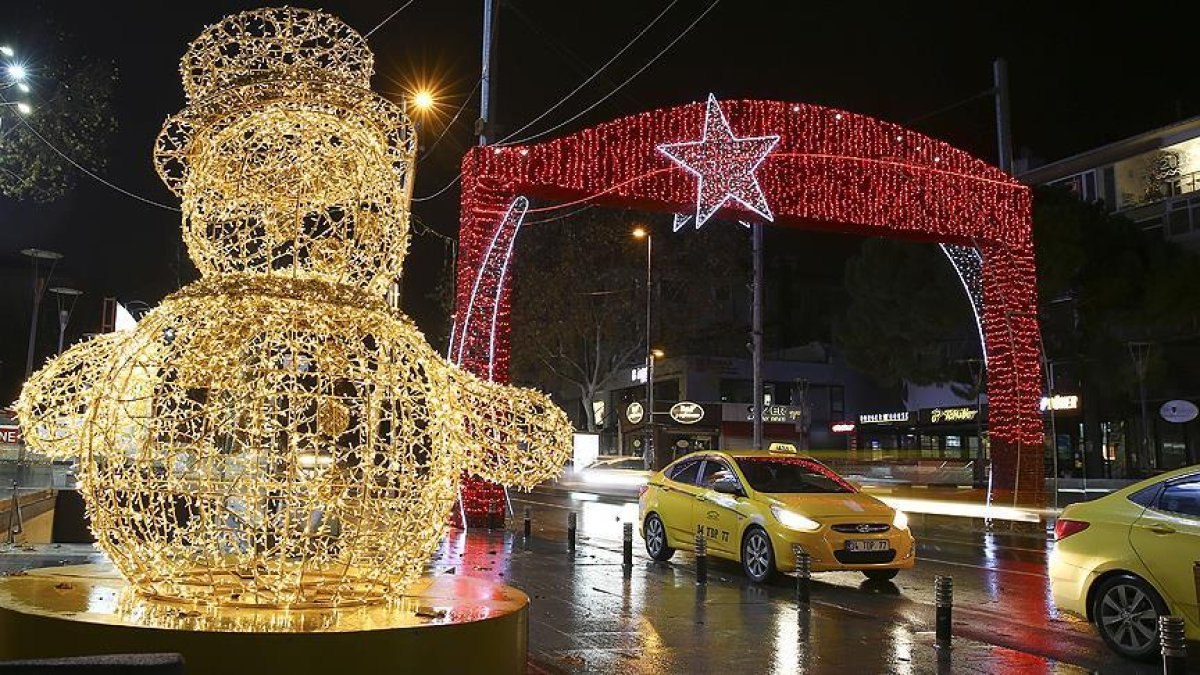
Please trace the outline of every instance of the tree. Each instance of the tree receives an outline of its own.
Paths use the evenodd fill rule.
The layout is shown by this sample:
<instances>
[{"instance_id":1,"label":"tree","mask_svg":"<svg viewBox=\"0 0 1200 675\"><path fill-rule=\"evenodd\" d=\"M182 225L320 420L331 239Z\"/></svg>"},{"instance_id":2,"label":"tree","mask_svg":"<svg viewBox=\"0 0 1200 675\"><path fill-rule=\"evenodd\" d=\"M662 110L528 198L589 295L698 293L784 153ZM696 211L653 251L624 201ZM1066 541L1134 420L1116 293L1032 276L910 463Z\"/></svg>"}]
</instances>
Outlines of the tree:
<instances>
[{"instance_id":1,"label":"tree","mask_svg":"<svg viewBox=\"0 0 1200 675\"><path fill-rule=\"evenodd\" d=\"M834 321L834 342L842 350L851 366L870 375L882 386L895 386L905 381L920 385L951 382L965 384L973 382L966 361L979 356L978 338L970 305L949 261L936 245L889 239L869 239L863 243L861 253L847 264L845 280L850 302Z\"/></svg>"},{"instance_id":2,"label":"tree","mask_svg":"<svg viewBox=\"0 0 1200 675\"><path fill-rule=\"evenodd\" d=\"M1183 391L1200 377L1194 358L1200 336L1200 257L1122 217L1108 212L1102 204L1085 204L1064 188L1042 187L1034 191L1033 230L1038 278L1039 320L1048 361L1057 366L1058 391L1078 387L1084 399L1085 435L1091 444L1101 437L1099 421L1127 417L1139 384L1130 344L1150 343L1144 383L1164 396ZM970 307L949 263L935 246L871 239L847 268L846 283L851 301L835 322L835 340L853 366L887 385L905 380L919 384L948 382L971 383L969 372L962 365L964 358L978 355ZM1099 447L1089 450L1091 475L1099 475Z\"/></svg>"},{"instance_id":3,"label":"tree","mask_svg":"<svg viewBox=\"0 0 1200 675\"><path fill-rule=\"evenodd\" d=\"M60 35L57 54L51 61L30 67L31 91L28 99L34 111L27 117L5 112L4 124L0 129L0 194L13 199L46 202L57 200L74 188L79 174L66 157L93 171L100 171L105 163L107 141L117 126L110 110L116 81L116 70L113 64L96 61L69 53L67 38Z\"/></svg>"},{"instance_id":4,"label":"tree","mask_svg":"<svg viewBox=\"0 0 1200 675\"><path fill-rule=\"evenodd\" d=\"M525 225L518 238L513 263L512 334L514 379L547 387L568 386L579 394L586 429L594 432L598 426L589 404L631 367L645 364L646 336L646 262L644 241L631 238L634 222L653 230L652 298L655 330L652 342L672 355L744 353L748 330L737 307L746 305L749 252L747 231L736 224L713 222L700 231L669 233L664 216L606 209L592 209L579 217Z\"/></svg>"},{"instance_id":5,"label":"tree","mask_svg":"<svg viewBox=\"0 0 1200 675\"><path fill-rule=\"evenodd\" d=\"M588 403L611 381L616 373L644 352L644 305L639 294L639 260L635 243L630 240L628 221L615 219L602 212L591 211L588 216L525 226L518 238L513 266L513 309L512 334L514 379L526 382L566 384L578 390L587 431L595 432L597 425Z\"/></svg>"}]
</instances>

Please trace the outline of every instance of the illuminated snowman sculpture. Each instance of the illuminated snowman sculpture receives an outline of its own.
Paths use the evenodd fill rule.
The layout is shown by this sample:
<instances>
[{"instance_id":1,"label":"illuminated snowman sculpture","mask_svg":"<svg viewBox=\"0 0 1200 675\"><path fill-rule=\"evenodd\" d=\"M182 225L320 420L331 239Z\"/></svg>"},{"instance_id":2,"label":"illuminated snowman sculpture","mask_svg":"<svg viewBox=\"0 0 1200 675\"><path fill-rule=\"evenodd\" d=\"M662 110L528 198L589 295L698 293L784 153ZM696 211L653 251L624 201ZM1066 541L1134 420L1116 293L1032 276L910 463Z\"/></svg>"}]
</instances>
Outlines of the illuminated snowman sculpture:
<instances>
[{"instance_id":1,"label":"illuminated snowman sculpture","mask_svg":"<svg viewBox=\"0 0 1200 675\"><path fill-rule=\"evenodd\" d=\"M376 602L397 596L419 576L442 536L464 470L499 483L528 487L557 473L570 451L572 429L564 414L540 393L485 382L451 366L431 348L411 322L383 300L406 255L416 139L403 110L368 91L373 58L362 37L339 19L314 11L285 8L242 12L208 28L191 44L180 65L189 107L167 121L154 149L158 172L182 201L184 239L203 278L168 297L131 331L105 334L69 349L28 380L18 406L22 427L30 445L52 457L79 457L79 483L99 546L138 591L154 597L226 605L317 607Z\"/></svg>"}]
</instances>

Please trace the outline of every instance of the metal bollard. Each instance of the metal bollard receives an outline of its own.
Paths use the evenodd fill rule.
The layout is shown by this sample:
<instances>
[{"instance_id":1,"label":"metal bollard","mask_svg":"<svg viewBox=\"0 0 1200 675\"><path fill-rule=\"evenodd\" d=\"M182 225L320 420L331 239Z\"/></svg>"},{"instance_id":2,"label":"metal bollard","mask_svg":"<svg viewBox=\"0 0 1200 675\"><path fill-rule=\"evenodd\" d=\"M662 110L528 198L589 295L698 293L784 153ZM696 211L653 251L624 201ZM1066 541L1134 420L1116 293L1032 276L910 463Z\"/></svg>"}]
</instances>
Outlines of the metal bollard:
<instances>
[{"instance_id":1,"label":"metal bollard","mask_svg":"<svg viewBox=\"0 0 1200 675\"><path fill-rule=\"evenodd\" d=\"M623 524L622 555L622 568L627 576L632 570L633 530L632 523L627 522Z\"/></svg>"},{"instance_id":2,"label":"metal bollard","mask_svg":"<svg viewBox=\"0 0 1200 675\"><path fill-rule=\"evenodd\" d=\"M707 546L706 541L703 535L697 534L695 538L696 578L696 584L707 584Z\"/></svg>"},{"instance_id":3,"label":"metal bollard","mask_svg":"<svg viewBox=\"0 0 1200 675\"><path fill-rule=\"evenodd\" d=\"M568 553L574 553L576 550L577 514L574 512L570 512L568 515L567 539Z\"/></svg>"},{"instance_id":4,"label":"metal bollard","mask_svg":"<svg viewBox=\"0 0 1200 675\"><path fill-rule=\"evenodd\" d=\"M1194 584L1197 602L1197 606L1200 607L1200 561L1193 561L1193 570ZM1198 611L1197 621L1200 623L1200 611Z\"/></svg>"},{"instance_id":5,"label":"metal bollard","mask_svg":"<svg viewBox=\"0 0 1200 675\"><path fill-rule=\"evenodd\" d=\"M527 541L531 536L531 516L529 507L526 507L524 511L523 532L523 536Z\"/></svg>"},{"instance_id":6,"label":"metal bollard","mask_svg":"<svg viewBox=\"0 0 1200 675\"><path fill-rule=\"evenodd\" d=\"M796 565L796 600L797 604L810 605L811 570L811 555L798 546L795 547Z\"/></svg>"},{"instance_id":7,"label":"metal bollard","mask_svg":"<svg viewBox=\"0 0 1200 675\"><path fill-rule=\"evenodd\" d=\"M23 534L23 525L21 509L19 499L19 485L17 480L12 480L12 492L6 537L6 543L15 543L17 535Z\"/></svg>"},{"instance_id":8,"label":"metal bollard","mask_svg":"<svg viewBox=\"0 0 1200 675\"><path fill-rule=\"evenodd\" d=\"M939 649L950 649L952 639L952 618L953 588L952 577L939 575L935 579L935 595L936 619L935 646Z\"/></svg>"},{"instance_id":9,"label":"metal bollard","mask_svg":"<svg viewBox=\"0 0 1200 675\"><path fill-rule=\"evenodd\" d=\"M1175 616L1159 616L1158 621L1158 629L1160 641L1164 675L1183 675L1188 671L1184 618Z\"/></svg>"}]
</instances>

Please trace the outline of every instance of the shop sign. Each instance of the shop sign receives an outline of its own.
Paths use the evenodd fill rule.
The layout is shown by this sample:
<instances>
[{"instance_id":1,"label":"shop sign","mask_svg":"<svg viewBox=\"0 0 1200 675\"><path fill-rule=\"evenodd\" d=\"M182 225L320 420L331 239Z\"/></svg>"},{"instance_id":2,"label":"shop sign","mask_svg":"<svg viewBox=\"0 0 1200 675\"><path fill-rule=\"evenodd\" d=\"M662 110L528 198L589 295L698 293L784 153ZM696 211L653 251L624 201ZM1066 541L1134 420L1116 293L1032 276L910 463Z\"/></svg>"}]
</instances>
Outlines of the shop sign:
<instances>
[{"instance_id":1,"label":"shop sign","mask_svg":"<svg viewBox=\"0 0 1200 675\"><path fill-rule=\"evenodd\" d=\"M1194 404L1185 400L1171 400L1163 404L1160 409L1160 414L1164 420L1174 423L1186 423L1196 418L1200 413L1200 409Z\"/></svg>"},{"instance_id":2,"label":"shop sign","mask_svg":"<svg viewBox=\"0 0 1200 675\"><path fill-rule=\"evenodd\" d=\"M904 411L902 412L879 413L863 414L859 414L859 424L878 424L905 423L911 420L911 411Z\"/></svg>"},{"instance_id":3,"label":"shop sign","mask_svg":"<svg viewBox=\"0 0 1200 675\"><path fill-rule=\"evenodd\" d=\"M930 423L933 424L973 421L979 412L977 409L968 407L958 407L956 408L936 408L930 411Z\"/></svg>"},{"instance_id":4,"label":"shop sign","mask_svg":"<svg viewBox=\"0 0 1200 675\"><path fill-rule=\"evenodd\" d=\"M764 405L762 418L764 422L771 423L802 423L804 418L804 412L803 408L783 405ZM748 406L746 419L750 421L754 419L755 406Z\"/></svg>"},{"instance_id":5,"label":"shop sign","mask_svg":"<svg viewBox=\"0 0 1200 675\"><path fill-rule=\"evenodd\" d=\"M1064 410L1074 410L1078 408L1079 404L1079 397L1075 395L1057 395L1050 397L1041 397L1040 410L1044 412L1048 410L1053 410L1057 411Z\"/></svg>"},{"instance_id":6,"label":"shop sign","mask_svg":"<svg viewBox=\"0 0 1200 675\"><path fill-rule=\"evenodd\" d=\"M19 427L15 425L0 425L0 443L11 444L18 444L20 441L20 436Z\"/></svg>"},{"instance_id":7,"label":"shop sign","mask_svg":"<svg viewBox=\"0 0 1200 675\"><path fill-rule=\"evenodd\" d=\"M853 433L857 426L852 422L839 422L831 424L831 431L834 433Z\"/></svg>"},{"instance_id":8,"label":"shop sign","mask_svg":"<svg viewBox=\"0 0 1200 675\"><path fill-rule=\"evenodd\" d=\"M670 409L669 413L671 418L675 421L682 424L693 424L703 419L704 415L704 410L701 405L693 402L686 401L682 401L673 405Z\"/></svg>"},{"instance_id":9,"label":"shop sign","mask_svg":"<svg viewBox=\"0 0 1200 675\"><path fill-rule=\"evenodd\" d=\"M644 409L641 403L637 401L633 401L626 409L626 417L630 424L639 424L642 420L644 416Z\"/></svg>"}]
</instances>

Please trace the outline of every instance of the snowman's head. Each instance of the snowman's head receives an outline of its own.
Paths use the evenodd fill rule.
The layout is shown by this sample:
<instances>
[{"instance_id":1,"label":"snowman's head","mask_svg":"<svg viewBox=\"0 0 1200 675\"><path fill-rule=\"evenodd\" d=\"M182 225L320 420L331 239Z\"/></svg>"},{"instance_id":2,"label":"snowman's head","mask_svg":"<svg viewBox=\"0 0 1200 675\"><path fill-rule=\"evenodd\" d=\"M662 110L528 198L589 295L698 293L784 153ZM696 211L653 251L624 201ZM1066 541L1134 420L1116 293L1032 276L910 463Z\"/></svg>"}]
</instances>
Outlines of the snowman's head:
<instances>
[{"instance_id":1,"label":"snowman's head","mask_svg":"<svg viewBox=\"0 0 1200 675\"><path fill-rule=\"evenodd\" d=\"M189 106L166 122L155 144L155 160L160 176L182 200L184 237L191 257L202 274L251 273L315 279L357 286L379 295L400 275L406 249L416 140L413 126L402 109L368 90L374 60L361 35L333 16L305 9L281 8L243 12L207 28L190 46L180 64Z\"/></svg>"}]
</instances>

